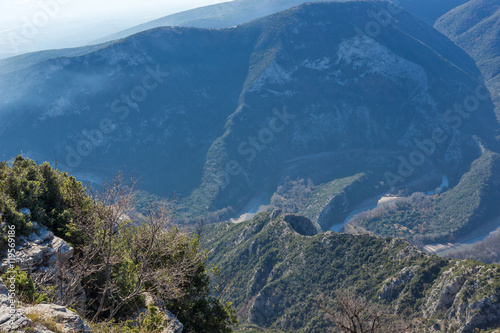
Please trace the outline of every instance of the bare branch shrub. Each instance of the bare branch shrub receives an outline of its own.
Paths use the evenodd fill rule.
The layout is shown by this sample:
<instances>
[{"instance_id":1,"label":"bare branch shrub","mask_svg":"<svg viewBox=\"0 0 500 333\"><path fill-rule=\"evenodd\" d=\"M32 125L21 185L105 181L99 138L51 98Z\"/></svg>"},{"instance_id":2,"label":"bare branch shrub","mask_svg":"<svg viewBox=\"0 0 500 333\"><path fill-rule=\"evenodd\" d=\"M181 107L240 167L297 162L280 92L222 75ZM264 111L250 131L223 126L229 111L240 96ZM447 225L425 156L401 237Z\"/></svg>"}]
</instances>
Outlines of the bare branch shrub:
<instances>
[{"instance_id":1,"label":"bare branch shrub","mask_svg":"<svg viewBox=\"0 0 500 333\"><path fill-rule=\"evenodd\" d=\"M94 302L88 305L94 321L102 317L113 318L129 304L140 302L140 297L149 293L158 294L165 298L173 298L182 297L187 284L200 266L204 256L198 251L198 246L192 242L190 236L171 226L171 205L164 203L154 205L141 221L135 223L129 219L135 208L135 181L125 182L122 175L118 175L113 181L105 185L101 192L91 192L94 203L90 214L81 215L76 222L83 235L84 243L77 248L72 264L71 271L81 280L89 298Z\"/></svg>"},{"instance_id":2,"label":"bare branch shrub","mask_svg":"<svg viewBox=\"0 0 500 333\"><path fill-rule=\"evenodd\" d=\"M374 304L350 291L337 292L334 302L329 306L330 301L326 301L324 297L317 298L316 306L324 312L335 328L338 332L347 333L411 333L411 325L404 320L399 318L391 313L388 307L377 304Z\"/></svg>"}]
</instances>

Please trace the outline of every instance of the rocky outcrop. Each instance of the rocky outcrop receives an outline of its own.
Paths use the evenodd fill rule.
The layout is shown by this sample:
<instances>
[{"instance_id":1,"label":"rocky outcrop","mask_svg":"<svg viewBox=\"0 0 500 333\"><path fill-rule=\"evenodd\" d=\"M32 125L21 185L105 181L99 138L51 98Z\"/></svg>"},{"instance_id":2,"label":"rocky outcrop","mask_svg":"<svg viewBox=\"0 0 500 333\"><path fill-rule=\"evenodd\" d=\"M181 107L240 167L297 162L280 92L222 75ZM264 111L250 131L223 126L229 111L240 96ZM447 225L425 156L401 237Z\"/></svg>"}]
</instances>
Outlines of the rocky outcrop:
<instances>
[{"instance_id":1,"label":"rocky outcrop","mask_svg":"<svg viewBox=\"0 0 500 333\"><path fill-rule=\"evenodd\" d=\"M5 273L11 264L18 265L24 270L28 270L31 272L36 272L45 270L59 261L66 261L72 257L74 249L61 239L57 237L50 231L47 228L39 226L37 222L33 222L35 232L26 237L19 237L17 243L16 252L14 256L9 258L4 257L0 264L0 272Z\"/></svg>"},{"instance_id":2,"label":"rocky outcrop","mask_svg":"<svg viewBox=\"0 0 500 333\"><path fill-rule=\"evenodd\" d=\"M390 300L397 298L408 282L409 282L413 279L419 267L417 266L412 266L410 267L406 267L402 269L398 275L390 278L385 281L380 291L379 299Z\"/></svg>"},{"instance_id":3,"label":"rocky outcrop","mask_svg":"<svg viewBox=\"0 0 500 333\"><path fill-rule=\"evenodd\" d=\"M10 297L8 288L6 286L3 280L0 277L0 332L15 332L22 329L24 327L29 323L29 320L21 313L15 308L15 301Z\"/></svg>"},{"instance_id":4,"label":"rocky outcrop","mask_svg":"<svg viewBox=\"0 0 500 333\"><path fill-rule=\"evenodd\" d=\"M71 333L75 332L82 333L93 333L89 326L85 323L79 315L65 307L53 304L40 304L35 306L21 308L20 312L31 318L40 318L40 320L55 323L58 329L64 332Z\"/></svg>"},{"instance_id":5,"label":"rocky outcrop","mask_svg":"<svg viewBox=\"0 0 500 333\"><path fill-rule=\"evenodd\" d=\"M183 325L177 318L177 317L167 310L163 310L164 314L168 317L169 322L168 327L161 333L182 333L183 331Z\"/></svg>"},{"instance_id":6,"label":"rocky outcrop","mask_svg":"<svg viewBox=\"0 0 500 333\"><path fill-rule=\"evenodd\" d=\"M177 317L168 310L167 310L163 301L151 294L147 294L145 298L145 303L148 308L152 305L156 307L166 316L168 320L168 324L166 328L161 333L183 333L184 325L179 321ZM150 311L146 309L140 309L139 312L147 314Z\"/></svg>"},{"instance_id":7,"label":"rocky outcrop","mask_svg":"<svg viewBox=\"0 0 500 333\"><path fill-rule=\"evenodd\" d=\"M410 260L418 257L423 254L423 251L413 246L409 245L408 245L403 248L397 253L396 258L400 260ZM396 246L399 244L405 243L407 241L406 240L399 238L395 238L391 240L391 244L392 246Z\"/></svg>"},{"instance_id":8,"label":"rocky outcrop","mask_svg":"<svg viewBox=\"0 0 500 333\"><path fill-rule=\"evenodd\" d=\"M454 276L453 275L454 268L453 267L443 273L441 280L438 284L432 291L426 305L426 309L425 310L427 314L434 314L442 310L447 310L451 307L455 300L455 299L466 281L466 277L464 275Z\"/></svg>"},{"instance_id":9,"label":"rocky outcrop","mask_svg":"<svg viewBox=\"0 0 500 333\"><path fill-rule=\"evenodd\" d=\"M51 327L56 326L59 331L70 333L76 332L81 333L92 333L90 327L75 313L62 306L51 304L41 304L34 306L24 306L15 301L10 297L8 288L0 277L0 332L19 332L42 333L49 333L54 332L43 325L51 322Z\"/></svg>"},{"instance_id":10,"label":"rocky outcrop","mask_svg":"<svg viewBox=\"0 0 500 333\"><path fill-rule=\"evenodd\" d=\"M53 232L36 222L32 222L34 232L26 237L22 236L17 239L17 245L15 255L8 257L5 254L0 264L0 273L4 274L10 267L18 266L23 270L29 272L37 284L56 286L57 297L61 302L61 304L69 304L78 309L82 309L86 300L86 296L80 282L72 273L68 268L68 260L72 258L75 250L62 239L55 236Z\"/></svg>"},{"instance_id":11,"label":"rocky outcrop","mask_svg":"<svg viewBox=\"0 0 500 333\"><path fill-rule=\"evenodd\" d=\"M464 261L457 261L455 264L442 274L430 292L423 310L424 316L428 318L437 319L438 325L443 331L464 333L473 332L478 328L486 328L500 325L500 299L498 291L484 292L484 288L495 283L494 274L498 272L498 268L483 266L478 266L474 267L469 265Z\"/></svg>"}]
</instances>

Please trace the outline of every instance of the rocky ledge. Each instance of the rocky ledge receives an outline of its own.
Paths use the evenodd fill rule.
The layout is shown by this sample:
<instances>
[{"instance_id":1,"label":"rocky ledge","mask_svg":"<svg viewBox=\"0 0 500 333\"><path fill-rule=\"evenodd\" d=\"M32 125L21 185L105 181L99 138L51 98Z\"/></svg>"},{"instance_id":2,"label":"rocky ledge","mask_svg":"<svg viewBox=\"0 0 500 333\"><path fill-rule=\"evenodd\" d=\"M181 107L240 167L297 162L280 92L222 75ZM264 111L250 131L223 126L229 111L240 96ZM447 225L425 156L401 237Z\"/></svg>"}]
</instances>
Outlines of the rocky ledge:
<instances>
[{"instance_id":1,"label":"rocky ledge","mask_svg":"<svg viewBox=\"0 0 500 333\"><path fill-rule=\"evenodd\" d=\"M65 303L64 291L60 290L61 283L58 279L58 270L63 266L67 266L69 260L73 257L74 249L62 239L55 236L53 232L36 222L32 222L34 232L27 237L21 236L17 238L16 252L9 256L5 253L0 253L0 273L5 274L10 267L18 266L24 271L29 272L30 276L48 285L57 286L57 292L56 303ZM32 305L24 304L12 299L9 290L4 281L0 277L0 332L40 333L65 332L92 333L92 330L75 311L59 304L44 304ZM160 310L165 313L169 321L169 326L161 333L183 333L183 324L170 312L160 305ZM83 307L86 300L86 295L79 281L63 281L63 289L67 289L68 282L76 286L76 299L71 299L76 308ZM148 309L139 309L138 313L146 313Z\"/></svg>"},{"instance_id":2,"label":"rocky ledge","mask_svg":"<svg viewBox=\"0 0 500 333\"><path fill-rule=\"evenodd\" d=\"M51 326L56 326L59 332L67 332L92 333L90 327L74 312L65 307L54 304L41 304L34 306L23 306L18 303L13 308L8 288L0 277L0 332L50 333L54 331L48 328L55 329ZM43 323L51 323L53 324L44 326Z\"/></svg>"}]
</instances>

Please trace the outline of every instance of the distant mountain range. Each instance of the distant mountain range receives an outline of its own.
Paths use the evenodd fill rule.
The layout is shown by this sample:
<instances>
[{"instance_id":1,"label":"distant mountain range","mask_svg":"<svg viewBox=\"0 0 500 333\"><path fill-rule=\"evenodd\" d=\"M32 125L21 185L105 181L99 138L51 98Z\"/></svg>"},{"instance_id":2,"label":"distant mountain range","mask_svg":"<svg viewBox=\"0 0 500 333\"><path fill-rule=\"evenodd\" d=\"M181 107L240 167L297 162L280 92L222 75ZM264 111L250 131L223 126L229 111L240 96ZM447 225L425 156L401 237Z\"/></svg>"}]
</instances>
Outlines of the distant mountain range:
<instances>
[{"instance_id":1,"label":"distant mountain range","mask_svg":"<svg viewBox=\"0 0 500 333\"><path fill-rule=\"evenodd\" d=\"M137 33L155 28L165 26L178 26L204 28L227 28L235 26L272 14L289 9L298 5L308 2L304 0L234 0L213 5L197 8L166 16L119 32L97 40L98 43L124 38Z\"/></svg>"},{"instance_id":2,"label":"distant mountain range","mask_svg":"<svg viewBox=\"0 0 500 333\"><path fill-rule=\"evenodd\" d=\"M96 43L100 43L127 37L136 33L163 26L179 26L205 28L226 28L242 24L261 17L279 12L310 1L304 0L235 0L214 5L202 7L166 16L119 32L96 40ZM432 26L437 18L454 8L466 2L468 0L443 0L439 1L431 0L395 0L394 3L404 8ZM348 0L330 0L337 2L350 1Z\"/></svg>"},{"instance_id":3,"label":"distant mountain range","mask_svg":"<svg viewBox=\"0 0 500 333\"><path fill-rule=\"evenodd\" d=\"M500 2L493 0L471 0L465 4L456 8L444 15L436 22L435 27L471 55L477 64L487 82L488 87L495 102L497 116L500 122Z\"/></svg>"},{"instance_id":4,"label":"distant mountain range","mask_svg":"<svg viewBox=\"0 0 500 333\"><path fill-rule=\"evenodd\" d=\"M82 55L102 47L116 40L128 37L134 34L159 27L170 26L176 26L206 28L227 28L243 24L256 19L288 9L301 4L309 2L304 0L236 0L193 9L170 15L142 24L96 40L94 45L75 48L52 50L30 53L10 58L0 62L0 73L22 69L51 58ZM466 0L445 0L437 2L433 0L403 0L394 2L427 23L433 25L437 18L454 8L466 2ZM348 0L337 0L334 2L342 2ZM0 59L9 57L0 55Z\"/></svg>"},{"instance_id":5,"label":"distant mountain range","mask_svg":"<svg viewBox=\"0 0 500 333\"><path fill-rule=\"evenodd\" d=\"M94 45L72 48L50 50L28 53L12 57L7 57L4 59L0 59L0 75L25 69L50 59L65 57L74 57L83 55L100 49L112 43L111 42Z\"/></svg>"},{"instance_id":6,"label":"distant mountain range","mask_svg":"<svg viewBox=\"0 0 500 333\"><path fill-rule=\"evenodd\" d=\"M193 219L218 210L217 218L227 218L229 212L239 212L260 197L265 204L285 178L310 178L316 186L361 173L367 174L358 185L366 189L349 202L349 208L370 195L413 183L412 190L421 190L447 174L454 186L483 150L495 150L497 130L492 103L486 94L478 104L473 116L464 121L453 106L476 94L480 72L467 54L431 27L406 12L396 12L389 23L373 39L363 33L375 20L373 14L394 9L386 2L351 1L344 3L323 3L307 4L234 28L214 30L175 27L154 29L116 42L89 49L67 50L66 56L50 59L50 53L26 55L37 64L27 67L14 63L0 78L2 95L0 121L1 152L5 159L21 152L42 160L58 160L60 166L91 178L106 177L123 167L141 177L145 189L159 195L180 194L179 214ZM402 160L415 159L413 152L437 137L439 142L411 172L401 176ZM327 219L320 224L325 228L334 222ZM316 208L321 212L329 200Z\"/></svg>"}]
</instances>

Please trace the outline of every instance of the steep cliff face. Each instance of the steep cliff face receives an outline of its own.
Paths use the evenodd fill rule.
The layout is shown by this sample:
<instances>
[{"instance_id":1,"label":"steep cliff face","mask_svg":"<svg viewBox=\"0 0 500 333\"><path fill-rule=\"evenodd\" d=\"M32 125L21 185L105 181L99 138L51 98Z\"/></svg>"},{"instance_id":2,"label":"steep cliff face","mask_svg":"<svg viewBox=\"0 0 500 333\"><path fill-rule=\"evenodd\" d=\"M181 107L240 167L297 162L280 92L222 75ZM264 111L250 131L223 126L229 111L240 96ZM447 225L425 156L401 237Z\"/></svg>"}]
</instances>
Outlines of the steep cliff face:
<instances>
[{"instance_id":1,"label":"steep cliff face","mask_svg":"<svg viewBox=\"0 0 500 333\"><path fill-rule=\"evenodd\" d=\"M436 318L439 326L445 331L470 332L477 327L500 326L500 306L498 293L492 294L486 293L481 289L487 285L498 285L499 281L498 276L498 267L492 266L471 265L470 262L462 261L457 261L446 271L439 277L426 300L424 315L429 318Z\"/></svg>"},{"instance_id":2,"label":"steep cliff face","mask_svg":"<svg viewBox=\"0 0 500 333\"><path fill-rule=\"evenodd\" d=\"M410 14L395 9L385 2L350 1L345 3L322 3L308 4L230 29L158 28L92 50L87 53L47 60L28 68L1 76L0 139L4 156L9 157L22 151L43 160L52 160L56 156L60 166L92 176L108 176L124 166L142 178L144 188L157 194L180 193L183 199L179 211L196 216L231 206L236 210L243 208L255 194L263 191L274 192L281 178L293 174L305 179L323 169L319 184L369 171L379 176L379 181L388 182L380 173L398 169L401 156L407 156L438 131L445 139L410 178L438 168L460 175L461 167L479 156L480 149L474 135L480 137L486 146L493 142L495 126L491 103L487 95L476 108L475 116L463 121L449 110L469 96L475 96L479 72L470 58L449 40ZM375 37L367 29L386 11L391 13Z\"/></svg>"},{"instance_id":3,"label":"steep cliff face","mask_svg":"<svg viewBox=\"0 0 500 333\"><path fill-rule=\"evenodd\" d=\"M239 224L221 224L209 226L206 231L204 247L212 252L208 261L220 267L222 277L238 283L228 283L227 297L233 301L243 322L294 332L324 332L328 326L328 322L321 312L313 305L314 299L320 295L332 297L337 290L352 289L383 304L392 306L397 313L417 320L426 331L455 332L473 332L477 329L499 326L500 313L500 265L483 265L471 261L446 259L428 255L401 239L381 238L368 235L339 234L331 232L309 236L298 233L280 214L260 214L250 221Z\"/></svg>"},{"instance_id":4,"label":"steep cliff face","mask_svg":"<svg viewBox=\"0 0 500 333\"><path fill-rule=\"evenodd\" d=\"M497 293L492 289L493 293L485 292L484 286L496 285L497 290L500 279L498 275L500 271L498 266L482 265L474 264L468 261L452 261L433 282L432 286L426 292L421 304L422 316L433 323L429 328L431 332L473 332L476 328L495 327L500 326L500 304ZM398 275L385 281L379 295L379 299L393 299L400 308L408 297L408 288L417 274L419 266L404 267Z\"/></svg>"}]
</instances>

